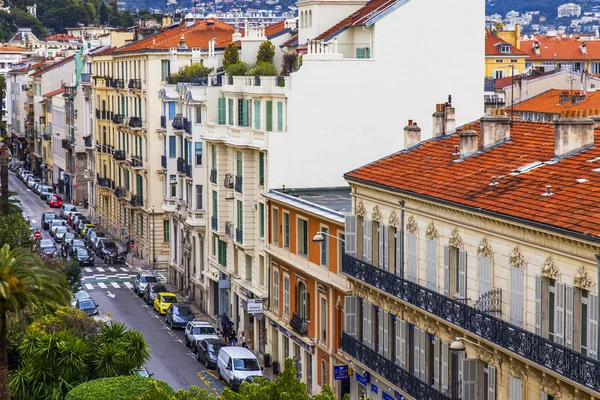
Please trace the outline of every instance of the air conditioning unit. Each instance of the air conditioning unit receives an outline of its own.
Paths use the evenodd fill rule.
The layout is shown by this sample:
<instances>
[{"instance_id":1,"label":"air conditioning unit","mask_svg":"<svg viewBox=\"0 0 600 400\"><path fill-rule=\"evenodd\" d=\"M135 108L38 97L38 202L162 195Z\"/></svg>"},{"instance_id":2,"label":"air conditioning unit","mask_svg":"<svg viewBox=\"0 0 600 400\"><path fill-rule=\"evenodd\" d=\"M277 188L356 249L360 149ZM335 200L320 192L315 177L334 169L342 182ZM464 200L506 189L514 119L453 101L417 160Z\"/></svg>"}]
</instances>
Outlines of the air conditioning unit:
<instances>
[{"instance_id":1,"label":"air conditioning unit","mask_svg":"<svg viewBox=\"0 0 600 400\"><path fill-rule=\"evenodd\" d=\"M232 238L233 236L233 223L231 222L226 222L225 225L225 233L227 237Z\"/></svg>"},{"instance_id":2,"label":"air conditioning unit","mask_svg":"<svg viewBox=\"0 0 600 400\"><path fill-rule=\"evenodd\" d=\"M228 189L233 189L234 187L234 178L233 174L229 173L228 172L225 176L224 183L224 187Z\"/></svg>"}]
</instances>

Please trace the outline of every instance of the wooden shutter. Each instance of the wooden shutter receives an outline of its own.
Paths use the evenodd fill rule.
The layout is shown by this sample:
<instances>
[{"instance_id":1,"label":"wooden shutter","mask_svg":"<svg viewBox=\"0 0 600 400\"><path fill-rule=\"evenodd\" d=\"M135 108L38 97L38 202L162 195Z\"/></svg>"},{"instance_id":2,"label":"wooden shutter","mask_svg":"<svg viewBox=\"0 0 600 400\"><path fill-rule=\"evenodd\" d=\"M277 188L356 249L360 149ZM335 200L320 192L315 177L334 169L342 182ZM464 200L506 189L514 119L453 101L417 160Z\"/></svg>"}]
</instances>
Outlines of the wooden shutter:
<instances>
[{"instance_id":1,"label":"wooden shutter","mask_svg":"<svg viewBox=\"0 0 600 400\"><path fill-rule=\"evenodd\" d=\"M384 224L380 223L377 224L378 238L378 266L380 269L384 269L384 236L383 232L384 228Z\"/></svg>"},{"instance_id":2,"label":"wooden shutter","mask_svg":"<svg viewBox=\"0 0 600 400\"><path fill-rule=\"evenodd\" d=\"M347 215L345 218L345 253L353 257L356 257L356 220L357 222L356 216L352 215Z\"/></svg>"},{"instance_id":3,"label":"wooden shutter","mask_svg":"<svg viewBox=\"0 0 600 400\"><path fill-rule=\"evenodd\" d=\"M389 265L390 254L389 253L389 226L380 224L380 226L383 226L382 230L383 236L383 253L380 253L380 258L383 257L383 268L386 272L390 270Z\"/></svg>"},{"instance_id":4,"label":"wooden shutter","mask_svg":"<svg viewBox=\"0 0 600 400\"><path fill-rule=\"evenodd\" d=\"M344 329L347 334L356 339L356 314L357 310L356 308L357 298L353 296L346 296L345 299L345 324Z\"/></svg>"},{"instance_id":5,"label":"wooden shutter","mask_svg":"<svg viewBox=\"0 0 600 400\"><path fill-rule=\"evenodd\" d=\"M389 323L390 317L388 312L384 311L383 312L383 339L381 337L379 341L383 340L383 353L384 357L389 358Z\"/></svg>"},{"instance_id":6,"label":"wooden shutter","mask_svg":"<svg viewBox=\"0 0 600 400\"><path fill-rule=\"evenodd\" d=\"M356 51L356 58L359 59L363 59L364 57L364 48L357 48Z\"/></svg>"},{"instance_id":7,"label":"wooden shutter","mask_svg":"<svg viewBox=\"0 0 600 400\"><path fill-rule=\"evenodd\" d=\"M491 290L491 259L487 257L481 256L478 258L479 282L479 296L482 296L487 293Z\"/></svg>"},{"instance_id":8,"label":"wooden shutter","mask_svg":"<svg viewBox=\"0 0 600 400\"><path fill-rule=\"evenodd\" d=\"M598 359L598 296L595 294L590 292L588 297L589 307L589 311L588 348L589 356L594 359Z\"/></svg>"},{"instance_id":9,"label":"wooden shutter","mask_svg":"<svg viewBox=\"0 0 600 400\"><path fill-rule=\"evenodd\" d=\"M421 343L420 334L420 329L413 326L413 339L414 349L410 348L409 347L408 351L414 351L413 375L419 378L420 374L420 354L421 356L420 347Z\"/></svg>"},{"instance_id":10,"label":"wooden shutter","mask_svg":"<svg viewBox=\"0 0 600 400\"><path fill-rule=\"evenodd\" d=\"M522 382L521 380L509 375L509 399L507 400L522 400Z\"/></svg>"},{"instance_id":11,"label":"wooden shutter","mask_svg":"<svg viewBox=\"0 0 600 400\"><path fill-rule=\"evenodd\" d=\"M440 339L437 337L435 337L433 343L434 360L432 368L433 368L433 385L436 390L440 390L439 386L440 378Z\"/></svg>"},{"instance_id":12,"label":"wooden shutter","mask_svg":"<svg viewBox=\"0 0 600 400\"><path fill-rule=\"evenodd\" d=\"M362 341L364 345L368 345L367 332L368 327L367 323L368 313L368 303L365 299L362 302Z\"/></svg>"},{"instance_id":13,"label":"wooden shutter","mask_svg":"<svg viewBox=\"0 0 600 400\"><path fill-rule=\"evenodd\" d=\"M403 248L401 247L402 239L401 234L402 236L402 230L399 228L395 228L395 248L396 246L395 254L395 262L396 274L404 278L402 260Z\"/></svg>"},{"instance_id":14,"label":"wooden shutter","mask_svg":"<svg viewBox=\"0 0 600 400\"><path fill-rule=\"evenodd\" d=\"M426 247L426 258L427 262L426 269L427 278L426 283L426 287L431 290L437 291L437 241L428 239Z\"/></svg>"},{"instance_id":15,"label":"wooden shutter","mask_svg":"<svg viewBox=\"0 0 600 400\"><path fill-rule=\"evenodd\" d=\"M278 102L277 105L277 120L278 130L279 132L283 131L283 102Z\"/></svg>"},{"instance_id":16,"label":"wooden shutter","mask_svg":"<svg viewBox=\"0 0 600 400\"><path fill-rule=\"evenodd\" d=\"M574 320L573 318L574 304L574 291L573 286L567 285L565 287L565 345L568 348L573 349Z\"/></svg>"},{"instance_id":17,"label":"wooden shutter","mask_svg":"<svg viewBox=\"0 0 600 400\"><path fill-rule=\"evenodd\" d=\"M406 325L405 321L401 320L400 318L396 318L395 324L396 342L396 348L395 361L397 365L406 370L406 348L405 344L406 332Z\"/></svg>"},{"instance_id":18,"label":"wooden shutter","mask_svg":"<svg viewBox=\"0 0 600 400\"><path fill-rule=\"evenodd\" d=\"M428 339L428 335L424 330L420 330L420 334L421 338L420 343L420 355L419 359L420 363L420 379L425 382L426 380L426 343Z\"/></svg>"},{"instance_id":19,"label":"wooden shutter","mask_svg":"<svg viewBox=\"0 0 600 400\"><path fill-rule=\"evenodd\" d=\"M478 358L470 358L468 359L464 359L463 364L462 396L462 400L477 400L477 368Z\"/></svg>"},{"instance_id":20,"label":"wooden shutter","mask_svg":"<svg viewBox=\"0 0 600 400\"><path fill-rule=\"evenodd\" d=\"M442 392L445 393L448 391L449 371L448 365L449 349L449 344L445 342L442 342L442 354L441 377L441 384Z\"/></svg>"},{"instance_id":21,"label":"wooden shutter","mask_svg":"<svg viewBox=\"0 0 600 400\"><path fill-rule=\"evenodd\" d=\"M487 370L488 368L488 387L486 388L488 396L487 397L488 400L495 400L496 386L496 368L492 366L488 365Z\"/></svg>"},{"instance_id":22,"label":"wooden shutter","mask_svg":"<svg viewBox=\"0 0 600 400\"><path fill-rule=\"evenodd\" d=\"M450 261L450 251L449 246L445 245L444 248L444 255L443 259L444 267L444 295L449 297L450 295L450 269L449 265Z\"/></svg>"},{"instance_id":23,"label":"wooden shutter","mask_svg":"<svg viewBox=\"0 0 600 400\"><path fill-rule=\"evenodd\" d=\"M408 236L408 280L417 283L418 279L417 274L417 236L413 233L409 233Z\"/></svg>"},{"instance_id":24,"label":"wooden shutter","mask_svg":"<svg viewBox=\"0 0 600 400\"><path fill-rule=\"evenodd\" d=\"M378 311L377 315L378 323L378 337L377 350L379 354L383 355L383 349L384 323L384 313L381 307Z\"/></svg>"},{"instance_id":25,"label":"wooden shutter","mask_svg":"<svg viewBox=\"0 0 600 400\"><path fill-rule=\"evenodd\" d=\"M243 99L242 102L242 126L247 127L245 126L249 126L248 123L248 101L247 99Z\"/></svg>"},{"instance_id":26,"label":"wooden shutter","mask_svg":"<svg viewBox=\"0 0 600 400\"><path fill-rule=\"evenodd\" d=\"M459 272L459 295L462 299L466 299L466 295L467 273L467 253L463 250L459 250L459 266L458 264Z\"/></svg>"},{"instance_id":27,"label":"wooden shutter","mask_svg":"<svg viewBox=\"0 0 600 400\"><path fill-rule=\"evenodd\" d=\"M542 334L542 278L540 275L536 275L535 278L535 333L541 336ZM511 314L512 312L512 306L511 308ZM511 299L512 301L512 294ZM512 269L511 272L512 275Z\"/></svg>"},{"instance_id":28,"label":"wooden shutter","mask_svg":"<svg viewBox=\"0 0 600 400\"><path fill-rule=\"evenodd\" d=\"M524 272L521 268L511 267L510 274L510 315L511 323L521 327L523 326L523 286L524 288L523 279Z\"/></svg>"},{"instance_id":29,"label":"wooden shutter","mask_svg":"<svg viewBox=\"0 0 600 400\"><path fill-rule=\"evenodd\" d=\"M463 379L463 362L465 358L465 352L460 352L458 356L457 370L458 380L458 384L462 385Z\"/></svg>"},{"instance_id":30,"label":"wooden shutter","mask_svg":"<svg viewBox=\"0 0 600 400\"><path fill-rule=\"evenodd\" d=\"M565 283L557 281L556 284L556 297L554 327L554 341L559 344L564 345L564 329L565 307Z\"/></svg>"},{"instance_id":31,"label":"wooden shutter","mask_svg":"<svg viewBox=\"0 0 600 400\"><path fill-rule=\"evenodd\" d=\"M372 221L364 218L363 223L363 261L371 263L372 259Z\"/></svg>"}]
</instances>

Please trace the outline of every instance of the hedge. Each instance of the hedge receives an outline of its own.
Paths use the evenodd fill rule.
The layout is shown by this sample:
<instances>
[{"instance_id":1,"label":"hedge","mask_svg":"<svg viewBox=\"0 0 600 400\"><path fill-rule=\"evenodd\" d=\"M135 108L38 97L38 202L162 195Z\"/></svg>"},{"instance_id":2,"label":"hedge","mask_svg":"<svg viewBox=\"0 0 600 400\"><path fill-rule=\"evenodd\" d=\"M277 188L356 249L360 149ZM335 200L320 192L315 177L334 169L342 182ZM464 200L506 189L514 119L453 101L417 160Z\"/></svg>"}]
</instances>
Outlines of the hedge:
<instances>
[{"instance_id":1,"label":"hedge","mask_svg":"<svg viewBox=\"0 0 600 400\"><path fill-rule=\"evenodd\" d=\"M65 400L135 400L149 389L148 382L152 379L134 375L132 376L124 376L109 378L105 378L89 381L81 384L77 386L68 393ZM157 381L169 394L174 395L173 389L169 385L162 381Z\"/></svg>"}]
</instances>

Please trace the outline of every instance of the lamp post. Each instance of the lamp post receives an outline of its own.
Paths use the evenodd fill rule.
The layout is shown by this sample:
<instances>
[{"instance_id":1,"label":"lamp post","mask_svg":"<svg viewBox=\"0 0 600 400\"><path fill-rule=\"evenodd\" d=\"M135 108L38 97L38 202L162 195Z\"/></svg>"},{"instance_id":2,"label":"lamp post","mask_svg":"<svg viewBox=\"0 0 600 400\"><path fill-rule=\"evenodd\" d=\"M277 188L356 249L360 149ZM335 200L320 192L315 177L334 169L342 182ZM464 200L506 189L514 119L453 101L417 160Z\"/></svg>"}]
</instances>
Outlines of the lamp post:
<instances>
[{"instance_id":1,"label":"lamp post","mask_svg":"<svg viewBox=\"0 0 600 400\"><path fill-rule=\"evenodd\" d=\"M154 206L153 204L151 208L152 222L152 258L154 273L156 277L157 274L156 260L155 247L155 211Z\"/></svg>"}]
</instances>

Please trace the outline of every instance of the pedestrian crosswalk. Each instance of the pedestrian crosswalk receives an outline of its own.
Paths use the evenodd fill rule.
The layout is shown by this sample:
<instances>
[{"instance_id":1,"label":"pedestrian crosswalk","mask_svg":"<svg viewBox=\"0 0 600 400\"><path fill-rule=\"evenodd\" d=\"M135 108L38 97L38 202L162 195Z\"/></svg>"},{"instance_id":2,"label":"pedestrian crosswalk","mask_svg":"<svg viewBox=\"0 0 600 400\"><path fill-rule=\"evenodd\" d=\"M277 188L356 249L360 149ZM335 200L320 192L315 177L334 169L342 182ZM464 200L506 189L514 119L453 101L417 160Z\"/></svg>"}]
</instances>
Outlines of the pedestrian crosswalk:
<instances>
[{"instance_id":1,"label":"pedestrian crosswalk","mask_svg":"<svg viewBox=\"0 0 600 400\"><path fill-rule=\"evenodd\" d=\"M82 277L82 286L87 290L123 289L127 289L132 290L136 275L132 270L126 268L114 267L83 267L84 274ZM157 275L162 282L167 282L166 270L158 270Z\"/></svg>"}]
</instances>

